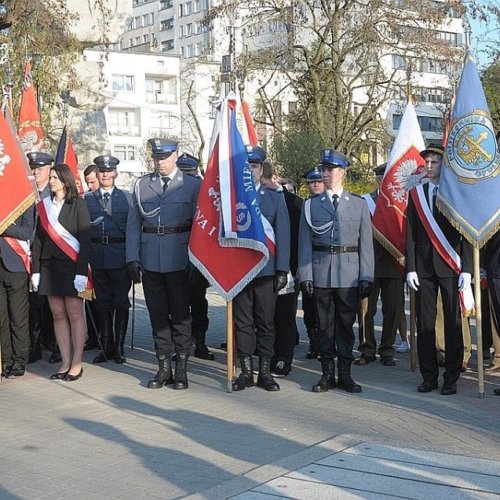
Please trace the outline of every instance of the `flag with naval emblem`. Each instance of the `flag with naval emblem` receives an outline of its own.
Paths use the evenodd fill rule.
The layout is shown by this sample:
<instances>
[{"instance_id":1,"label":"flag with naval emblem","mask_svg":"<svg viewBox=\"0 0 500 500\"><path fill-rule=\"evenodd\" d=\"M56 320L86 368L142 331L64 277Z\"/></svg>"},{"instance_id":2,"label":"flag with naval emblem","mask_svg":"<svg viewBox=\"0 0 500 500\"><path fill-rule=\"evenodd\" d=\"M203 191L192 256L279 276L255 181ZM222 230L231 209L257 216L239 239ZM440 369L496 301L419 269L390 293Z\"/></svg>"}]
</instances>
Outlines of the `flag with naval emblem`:
<instances>
[{"instance_id":1,"label":"flag with naval emblem","mask_svg":"<svg viewBox=\"0 0 500 500\"><path fill-rule=\"evenodd\" d=\"M408 191L413 187L421 183L425 177L424 162L419 153L426 148L425 147L417 116L413 105L410 101L407 105L401 121L398 133L391 151L377 200L375 211L372 219L374 236L381 245L388 250L401 266L404 266L406 247L406 215L408 196Z\"/></svg>"},{"instance_id":2,"label":"flag with naval emblem","mask_svg":"<svg viewBox=\"0 0 500 500\"><path fill-rule=\"evenodd\" d=\"M500 227L500 156L498 146L493 129L488 107L476 66L470 54L467 54L453 110L451 128L445 150L445 155L440 178L438 196L435 204L468 241L477 248L481 248Z\"/></svg>"},{"instance_id":3,"label":"flag with naval emblem","mask_svg":"<svg viewBox=\"0 0 500 500\"><path fill-rule=\"evenodd\" d=\"M200 189L197 208L189 242L189 253L190 259L222 297L227 301L232 300L265 266L269 257L268 241L260 215L252 173L247 160L247 154L239 131L236 125L236 99L232 92L223 101L218 108L212 138L209 160L206 173Z\"/></svg>"},{"instance_id":4,"label":"flag with naval emblem","mask_svg":"<svg viewBox=\"0 0 500 500\"><path fill-rule=\"evenodd\" d=\"M65 124L58 146L55 160L55 164L63 163L68 165L73 175L79 194L82 195L84 191L79 172L77 156L76 156L70 134L67 130L67 128Z\"/></svg>"},{"instance_id":5,"label":"flag with naval emblem","mask_svg":"<svg viewBox=\"0 0 500 500\"><path fill-rule=\"evenodd\" d=\"M30 62L26 61L24 76L21 95L21 101L19 113L18 133L23 149L26 153L34 151L44 151L44 137L41 125L40 115L37 102L37 96L32 74Z\"/></svg>"}]
</instances>

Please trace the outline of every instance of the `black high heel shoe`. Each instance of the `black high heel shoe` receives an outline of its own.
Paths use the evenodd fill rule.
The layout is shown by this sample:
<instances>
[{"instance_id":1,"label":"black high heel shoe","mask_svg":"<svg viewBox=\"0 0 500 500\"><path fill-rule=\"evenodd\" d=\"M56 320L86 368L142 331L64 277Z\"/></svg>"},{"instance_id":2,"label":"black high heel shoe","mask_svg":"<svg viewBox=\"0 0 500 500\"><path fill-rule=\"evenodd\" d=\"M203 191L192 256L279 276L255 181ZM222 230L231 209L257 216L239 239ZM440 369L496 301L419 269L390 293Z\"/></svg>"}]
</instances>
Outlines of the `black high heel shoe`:
<instances>
[{"instance_id":1,"label":"black high heel shoe","mask_svg":"<svg viewBox=\"0 0 500 500\"><path fill-rule=\"evenodd\" d=\"M68 372L64 378L63 380L66 381L75 381L82 377L83 373L83 367L82 367L78 375L73 375L69 374L69 370Z\"/></svg>"},{"instance_id":2,"label":"black high heel shoe","mask_svg":"<svg viewBox=\"0 0 500 500\"><path fill-rule=\"evenodd\" d=\"M50 376L50 380L63 380L67 375L69 371L68 369L66 372L57 372L53 374Z\"/></svg>"}]
</instances>

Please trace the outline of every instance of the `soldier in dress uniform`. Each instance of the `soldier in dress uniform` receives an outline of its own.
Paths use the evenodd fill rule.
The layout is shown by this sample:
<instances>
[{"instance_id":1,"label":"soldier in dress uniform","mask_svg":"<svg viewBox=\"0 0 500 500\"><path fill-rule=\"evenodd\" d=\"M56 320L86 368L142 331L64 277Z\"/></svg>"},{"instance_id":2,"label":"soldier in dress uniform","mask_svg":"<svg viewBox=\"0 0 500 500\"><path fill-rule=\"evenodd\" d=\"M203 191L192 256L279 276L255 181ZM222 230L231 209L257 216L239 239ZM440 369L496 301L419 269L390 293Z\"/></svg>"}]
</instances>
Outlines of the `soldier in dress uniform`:
<instances>
[{"instance_id":1,"label":"soldier in dress uniform","mask_svg":"<svg viewBox=\"0 0 500 500\"><path fill-rule=\"evenodd\" d=\"M259 358L259 371L257 385L268 391L278 391L280 387L273 378L270 371L271 358L273 354L275 337L274 326L275 307L278 291L287 285L287 276L290 266L290 227L288 213L282 193L261 186L260 180L263 170L263 163L267 155L261 147L247 145L246 149L256 190L258 203L262 214L274 230L276 250L275 255L271 255L266 265L260 272L233 300L235 332L237 351L241 366L241 374L233 382L233 390L238 391L254 386L252 357L255 351Z\"/></svg>"},{"instance_id":2,"label":"soldier in dress uniform","mask_svg":"<svg viewBox=\"0 0 500 500\"><path fill-rule=\"evenodd\" d=\"M321 153L320 165L323 172L324 192L311 198L304 203L299 230L299 274L303 293L314 296L317 308L319 329L318 336L319 357L322 369L322 378L312 388L313 392L325 392L337 386L349 392L361 392L361 387L351 378L352 351L354 343L353 326L361 299L369 296L373 287L374 273L374 260L371 221L367 205L363 199L344 190L343 182L349 162L348 157L333 149L323 149ZM335 353L338 357L338 383L335 379Z\"/></svg>"},{"instance_id":3,"label":"soldier in dress uniform","mask_svg":"<svg viewBox=\"0 0 500 500\"><path fill-rule=\"evenodd\" d=\"M404 314L404 277L395 260L387 250L374 238L375 274L374 287L368 301L368 308L364 323L365 329L360 323L360 337L363 341L359 348L361 355L353 364L362 366L376 360L377 344L375 337L374 320L377 310L378 297L381 297L383 319L381 340L378 349L381 363L385 366L395 366L394 355L395 351L393 345L395 341L397 330L401 320L401 314ZM378 186L376 190L369 194L365 195L370 211L374 210L382 181L387 164L385 163L374 168Z\"/></svg>"},{"instance_id":4,"label":"soldier in dress uniform","mask_svg":"<svg viewBox=\"0 0 500 500\"><path fill-rule=\"evenodd\" d=\"M314 298L306 294L302 293L302 306L304 315L303 318L309 340L309 348L305 358L309 359L317 359L318 355L317 335L318 323ZM312 197L321 193L324 191L323 179L321 170L316 166L307 171L303 176L306 182L306 186L309 192L309 197Z\"/></svg>"},{"instance_id":5,"label":"soldier in dress uniform","mask_svg":"<svg viewBox=\"0 0 500 500\"><path fill-rule=\"evenodd\" d=\"M195 345L194 356L200 359L211 360L215 359L214 355L209 350L206 345L206 333L209 327L208 306L208 302L206 298L206 294L209 283L199 270L193 266L189 274L191 289L191 299L190 306L192 318L192 334ZM177 166L182 172L200 179L202 177L198 174L199 160L195 157L187 153L184 153L177 158Z\"/></svg>"},{"instance_id":6,"label":"soldier in dress uniform","mask_svg":"<svg viewBox=\"0 0 500 500\"><path fill-rule=\"evenodd\" d=\"M115 187L115 182L119 160L113 156L103 155L94 159L97 169L98 189L85 194L85 199L90 216L91 226L91 267L96 297L93 309L96 313L97 326L101 341L102 351L94 358L93 363L101 363L111 359L120 364L126 361L124 354L124 343L127 331L130 303L128 296L131 283L126 264L125 239L130 199L130 194Z\"/></svg>"},{"instance_id":7,"label":"soldier in dress uniform","mask_svg":"<svg viewBox=\"0 0 500 500\"><path fill-rule=\"evenodd\" d=\"M46 296L41 296L36 292L31 292L29 295L30 350L28 359L28 363L34 363L42 358L42 344L52 352L48 360L50 364L59 363L61 359L53 328L53 320L51 311ZM50 169L54 162L54 158L49 154L44 152L35 151L27 153L28 162L33 174L36 188L36 198L37 202L46 197L50 196L49 179ZM36 209L34 217L35 222L33 234L30 240L33 241L37 223L38 223Z\"/></svg>"},{"instance_id":8,"label":"soldier in dress uniform","mask_svg":"<svg viewBox=\"0 0 500 500\"><path fill-rule=\"evenodd\" d=\"M127 227L126 257L131 277L136 284L142 279L146 303L149 311L159 368L157 374L148 384L148 388L158 388L174 383L174 389L188 389L187 366L191 344L190 288L188 281L190 266L188 255L188 243L195 212L201 181L193 176L185 174L176 166L178 142L166 139L150 139L150 143L156 172L144 176L136 182L132 198ZM171 354L175 351L177 358L174 377L172 377Z\"/></svg>"}]
</instances>

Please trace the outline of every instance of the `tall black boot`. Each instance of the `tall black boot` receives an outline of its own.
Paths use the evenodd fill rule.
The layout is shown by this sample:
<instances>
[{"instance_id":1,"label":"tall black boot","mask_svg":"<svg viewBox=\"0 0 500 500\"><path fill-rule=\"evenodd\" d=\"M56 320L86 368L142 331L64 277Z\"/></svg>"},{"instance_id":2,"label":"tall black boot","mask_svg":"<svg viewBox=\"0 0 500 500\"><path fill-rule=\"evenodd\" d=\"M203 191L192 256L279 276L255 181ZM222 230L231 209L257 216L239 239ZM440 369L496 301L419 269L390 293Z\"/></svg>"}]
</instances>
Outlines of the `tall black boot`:
<instances>
[{"instance_id":1,"label":"tall black boot","mask_svg":"<svg viewBox=\"0 0 500 500\"><path fill-rule=\"evenodd\" d=\"M322 375L320 379L317 384L313 385L312 392L326 392L330 389L334 389L336 387L335 376L335 363L333 359L321 359Z\"/></svg>"},{"instance_id":2,"label":"tall black boot","mask_svg":"<svg viewBox=\"0 0 500 500\"><path fill-rule=\"evenodd\" d=\"M241 367L241 372L239 376L232 383L232 387L233 391L239 391L243 390L248 387L252 387L255 385L253 375L253 360L252 356L242 356L239 358Z\"/></svg>"},{"instance_id":3,"label":"tall black boot","mask_svg":"<svg viewBox=\"0 0 500 500\"><path fill-rule=\"evenodd\" d=\"M113 319L111 310L104 312L99 312L97 315L97 324L101 341L102 351L93 359L93 363L104 363L109 359L113 358Z\"/></svg>"},{"instance_id":4,"label":"tall black boot","mask_svg":"<svg viewBox=\"0 0 500 500\"><path fill-rule=\"evenodd\" d=\"M42 318L41 309L37 307L30 306L29 311L29 323L30 345L28 359L27 363L30 364L42 359L41 332L42 334Z\"/></svg>"},{"instance_id":5,"label":"tall black boot","mask_svg":"<svg viewBox=\"0 0 500 500\"><path fill-rule=\"evenodd\" d=\"M189 353L182 352L184 353L177 353L177 358L175 368L174 385L174 389L180 390L188 388L187 369L187 362L189 357Z\"/></svg>"},{"instance_id":6,"label":"tall black boot","mask_svg":"<svg viewBox=\"0 0 500 500\"><path fill-rule=\"evenodd\" d=\"M122 364L126 362L126 359L124 355L124 344L127 331L129 316L129 309L116 309L115 313L114 330L114 359L116 364Z\"/></svg>"},{"instance_id":7,"label":"tall black boot","mask_svg":"<svg viewBox=\"0 0 500 500\"><path fill-rule=\"evenodd\" d=\"M360 393L362 390L361 386L354 382L351 376L351 369L352 361L345 359L338 359L338 381L337 386L343 389L348 392L353 393Z\"/></svg>"},{"instance_id":8,"label":"tall black boot","mask_svg":"<svg viewBox=\"0 0 500 500\"><path fill-rule=\"evenodd\" d=\"M307 332L309 339L309 348L307 353L306 356L307 359L316 359L318 356L317 337L317 333L316 329L308 329Z\"/></svg>"},{"instance_id":9,"label":"tall black boot","mask_svg":"<svg viewBox=\"0 0 500 500\"><path fill-rule=\"evenodd\" d=\"M259 356L259 372L257 382L257 386L263 388L268 391L279 391L280 387L274 379L271 374L270 370L271 356Z\"/></svg>"},{"instance_id":10,"label":"tall black boot","mask_svg":"<svg viewBox=\"0 0 500 500\"><path fill-rule=\"evenodd\" d=\"M159 368L153 379L148 382L148 388L153 389L158 389L164 386L174 384L174 379L172 373L172 371L170 355L162 354L157 354L158 364Z\"/></svg>"},{"instance_id":11,"label":"tall black boot","mask_svg":"<svg viewBox=\"0 0 500 500\"><path fill-rule=\"evenodd\" d=\"M194 357L201 359L208 360L215 360L214 354L210 352L205 343L206 339L206 332L193 332L193 337L195 341L196 347L195 345Z\"/></svg>"}]
</instances>

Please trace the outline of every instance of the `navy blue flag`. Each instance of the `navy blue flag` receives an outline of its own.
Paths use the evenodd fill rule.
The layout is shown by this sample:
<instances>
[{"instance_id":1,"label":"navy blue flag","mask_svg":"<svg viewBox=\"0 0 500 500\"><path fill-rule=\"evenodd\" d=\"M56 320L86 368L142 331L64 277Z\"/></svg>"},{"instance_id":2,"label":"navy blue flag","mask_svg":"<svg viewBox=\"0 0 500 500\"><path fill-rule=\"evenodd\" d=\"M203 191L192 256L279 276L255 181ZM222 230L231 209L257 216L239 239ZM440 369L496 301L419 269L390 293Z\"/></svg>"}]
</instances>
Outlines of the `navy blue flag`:
<instances>
[{"instance_id":1,"label":"navy blue flag","mask_svg":"<svg viewBox=\"0 0 500 500\"><path fill-rule=\"evenodd\" d=\"M477 69L471 55L467 54L457 94L452 116L452 124L445 151L444 162L439 183L439 192L436 204L448 219L473 246L480 249L500 227L500 158L498 145L495 136L488 107Z\"/></svg>"}]
</instances>

